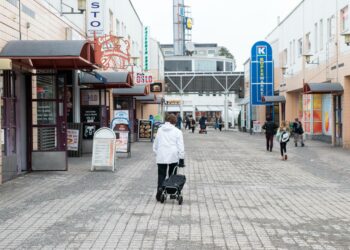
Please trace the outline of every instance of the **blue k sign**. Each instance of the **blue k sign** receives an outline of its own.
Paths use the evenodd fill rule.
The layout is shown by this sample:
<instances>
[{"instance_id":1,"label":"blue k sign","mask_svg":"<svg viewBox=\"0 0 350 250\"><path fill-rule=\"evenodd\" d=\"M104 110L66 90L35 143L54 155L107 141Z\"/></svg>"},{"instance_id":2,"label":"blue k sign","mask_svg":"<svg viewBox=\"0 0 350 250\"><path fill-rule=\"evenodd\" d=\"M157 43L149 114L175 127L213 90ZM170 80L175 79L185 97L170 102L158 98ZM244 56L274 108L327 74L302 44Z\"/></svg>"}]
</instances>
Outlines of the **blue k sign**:
<instances>
[{"instance_id":1,"label":"blue k sign","mask_svg":"<svg viewBox=\"0 0 350 250\"><path fill-rule=\"evenodd\" d=\"M270 44L264 41L259 41L252 46L251 53L251 63L250 86L251 86L250 91L251 105L269 105L269 103L262 103L262 96L273 96L274 72L274 67L272 51Z\"/></svg>"}]
</instances>

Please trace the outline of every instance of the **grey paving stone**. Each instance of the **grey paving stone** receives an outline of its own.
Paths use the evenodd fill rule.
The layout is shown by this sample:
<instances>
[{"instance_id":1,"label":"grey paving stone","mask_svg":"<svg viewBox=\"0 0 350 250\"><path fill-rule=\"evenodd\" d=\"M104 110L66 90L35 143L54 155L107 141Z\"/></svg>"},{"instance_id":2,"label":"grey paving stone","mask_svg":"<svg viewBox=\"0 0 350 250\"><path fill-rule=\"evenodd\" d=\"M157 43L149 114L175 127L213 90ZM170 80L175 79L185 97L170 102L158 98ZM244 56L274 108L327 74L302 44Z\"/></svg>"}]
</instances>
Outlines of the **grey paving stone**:
<instances>
[{"instance_id":1,"label":"grey paving stone","mask_svg":"<svg viewBox=\"0 0 350 250\"><path fill-rule=\"evenodd\" d=\"M208 135L190 134L185 131L186 157L187 167L183 170L188 180L183 191L184 203L181 207L174 201L167 200L165 204L155 202L155 192L157 171L150 143L132 143L132 157L119 159L117 171L113 173L108 171L89 172L91 156L69 159L69 172L38 172L29 174L6 183L0 187L0 249L349 249L350 243L350 152L325 144L308 141L305 148L288 147L288 161L279 160L278 147L271 153L264 150L264 136L231 132L223 132L209 131Z\"/></svg>"}]
</instances>

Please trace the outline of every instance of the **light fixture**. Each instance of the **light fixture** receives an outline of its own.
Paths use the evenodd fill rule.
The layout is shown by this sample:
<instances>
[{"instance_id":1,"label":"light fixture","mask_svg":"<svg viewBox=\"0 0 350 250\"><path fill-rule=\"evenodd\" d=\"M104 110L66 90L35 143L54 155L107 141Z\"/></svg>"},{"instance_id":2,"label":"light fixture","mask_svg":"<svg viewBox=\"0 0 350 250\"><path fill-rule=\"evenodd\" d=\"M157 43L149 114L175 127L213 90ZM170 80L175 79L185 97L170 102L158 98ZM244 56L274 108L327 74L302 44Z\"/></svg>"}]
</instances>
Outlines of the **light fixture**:
<instances>
[{"instance_id":1,"label":"light fixture","mask_svg":"<svg viewBox=\"0 0 350 250\"><path fill-rule=\"evenodd\" d=\"M304 59L305 57L305 62L308 64L319 64L318 57L316 60L312 60L311 62L311 56L312 58L313 54L303 54Z\"/></svg>"},{"instance_id":2,"label":"light fixture","mask_svg":"<svg viewBox=\"0 0 350 250\"><path fill-rule=\"evenodd\" d=\"M350 44L350 32L348 31L343 32L341 35L344 36L346 45L349 46Z\"/></svg>"},{"instance_id":3,"label":"light fixture","mask_svg":"<svg viewBox=\"0 0 350 250\"><path fill-rule=\"evenodd\" d=\"M83 14L86 10L86 0L76 0L78 1L78 5L77 10L78 8L79 12L74 12L74 8L67 4L63 2L63 0L60 1L61 9L60 13L61 15L72 14ZM63 12L63 6L64 6L70 9L70 12Z\"/></svg>"},{"instance_id":4,"label":"light fixture","mask_svg":"<svg viewBox=\"0 0 350 250\"><path fill-rule=\"evenodd\" d=\"M286 66L282 66L281 68L283 76L284 75L286 74L286 70L289 68Z\"/></svg>"}]
</instances>

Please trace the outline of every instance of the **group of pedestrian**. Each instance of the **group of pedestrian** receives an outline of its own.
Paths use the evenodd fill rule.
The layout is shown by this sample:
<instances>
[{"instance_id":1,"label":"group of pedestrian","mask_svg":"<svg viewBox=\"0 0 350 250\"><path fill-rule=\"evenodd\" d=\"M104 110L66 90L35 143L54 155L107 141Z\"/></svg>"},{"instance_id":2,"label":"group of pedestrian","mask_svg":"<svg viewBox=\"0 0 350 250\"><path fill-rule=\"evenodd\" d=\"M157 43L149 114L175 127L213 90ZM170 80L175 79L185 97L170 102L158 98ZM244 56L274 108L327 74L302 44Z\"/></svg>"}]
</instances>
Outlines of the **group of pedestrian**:
<instances>
[{"instance_id":1,"label":"group of pedestrian","mask_svg":"<svg viewBox=\"0 0 350 250\"><path fill-rule=\"evenodd\" d=\"M266 150L272 153L274 135L276 135L276 138L280 145L281 160L288 160L287 151L287 144L292 134L294 137L295 147L298 147L298 141L303 148L304 146L303 135L304 131L301 123L297 117L292 124L291 129L287 125L285 121L281 122L279 127L272 121L271 117L267 117L267 119L262 128L265 130L266 142Z\"/></svg>"},{"instance_id":2,"label":"group of pedestrian","mask_svg":"<svg viewBox=\"0 0 350 250\"><path fill-rule=\"evenodd\" d=\"M190 116L186 116L185 123L185 129L189 128L187 129L192 130L192 133L194 133L196 124L196 122L192 115L188 115Z\"/></svg>"}]
</instances>

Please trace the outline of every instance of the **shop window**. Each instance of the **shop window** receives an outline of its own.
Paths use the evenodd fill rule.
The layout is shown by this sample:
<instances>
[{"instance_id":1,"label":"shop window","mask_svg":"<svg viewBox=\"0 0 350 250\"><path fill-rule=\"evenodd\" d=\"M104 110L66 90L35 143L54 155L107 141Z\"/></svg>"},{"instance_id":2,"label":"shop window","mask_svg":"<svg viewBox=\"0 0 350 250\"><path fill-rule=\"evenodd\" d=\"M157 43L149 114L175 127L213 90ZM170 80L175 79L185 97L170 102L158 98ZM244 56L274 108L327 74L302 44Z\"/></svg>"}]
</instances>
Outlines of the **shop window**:
<instances>
[{"instance_id":1,"label":"shop window","mask_svg":"<svg viewBox=\"0 0 350 250\"><path fill-rule=\"evenodd\" d=\"M105 105L109 103L109 99L107 95L105 90L93 89L81 89L81 121L83 124L83 138L88 140L93 139L94 132L102 126L107 126L109 121L108 117L109 111L108 113L109 108Z\"/></svg>"},{"instance_id":2,"label":"shop window","mask_svg":"<svg viewBox=\"0 0 350 250\"><path fill-rule=\"evenodd\" d=\"M323 48L324 45L323 44L323 34L324 36L323 27L323 19L321 19L319 23L319 48L322 52Z\"/></svg>"},{"instance_id":3,"label":"shop window","mask_svg":"<svg viewBox=\"0 0 350 250\"><path fill-rule=\"evenodd\" d=\"M303 44L302 39L301 37L298 41L298 57L302 56L303 52Z\"/></svg>"},{"instance_id":4,"label":"shop window","mask_svg":"<svg viewBox=\"0 0 350 250\"><path fill-rule=\"evenodd\" d=\"M348 6L344 7L340 12L341 24L341 31L343 32L348 30L349 29L349 25L348 10Z\"/></svg>"},{"instance_id":5,"label":"shop window","mask_svg":"<svg viewBox=\"0 0 350 250\"><path fill-rule=\"evenodd\" d=\"M217 61L216 64L216 71L220 72L224 71L224 65L223 61Z\"/></svg>"},{"instance_id":6,"label":"shop window","mask_svg":"<svg viewBox=\"0 0 350 250\"><path fill-rule=\"evenodd\" d=\"M311 45L310 34L311 36L310 32L306 34L305 39L305 48L306 52L310 52L311 50Z\"/></svg>"}]
</instances>

